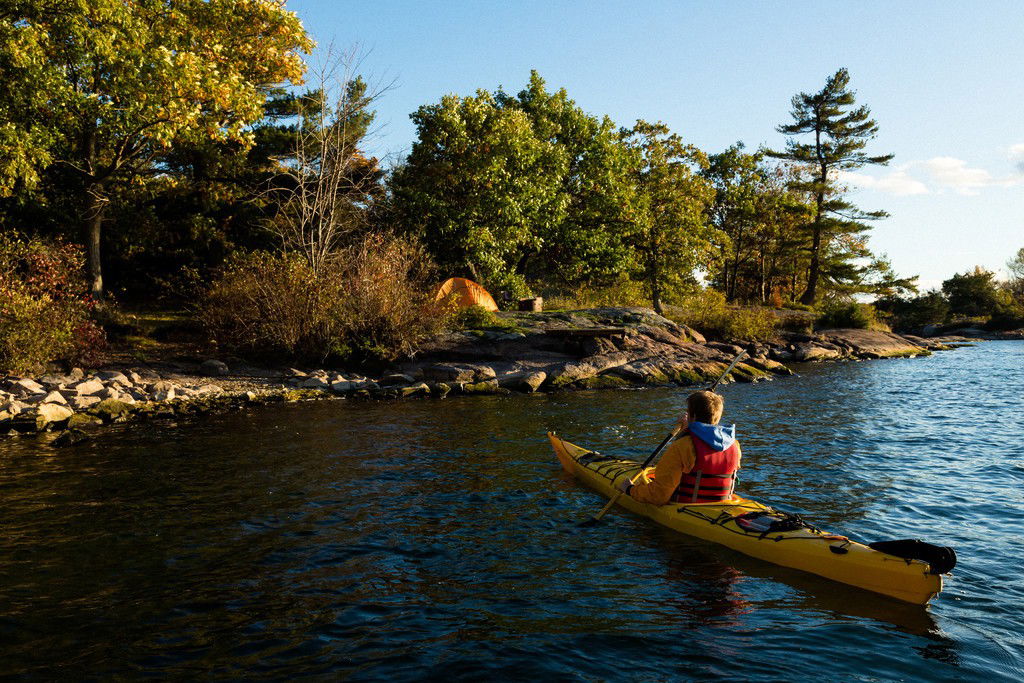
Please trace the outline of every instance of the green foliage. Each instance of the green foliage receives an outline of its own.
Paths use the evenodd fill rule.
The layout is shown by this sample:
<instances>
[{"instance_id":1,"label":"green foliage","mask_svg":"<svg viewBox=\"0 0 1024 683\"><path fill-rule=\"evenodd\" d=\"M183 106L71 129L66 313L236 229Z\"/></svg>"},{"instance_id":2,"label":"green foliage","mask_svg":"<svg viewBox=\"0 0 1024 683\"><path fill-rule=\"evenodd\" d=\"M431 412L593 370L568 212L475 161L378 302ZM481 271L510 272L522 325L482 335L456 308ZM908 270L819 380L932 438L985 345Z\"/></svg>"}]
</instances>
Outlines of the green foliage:
<instances>
[{"instance_id":1,"label":"green foliage","mask_svg":"<svg viewBox=\"0 0 1024 683\"><path fill-rule=\"evenodd\" d=\"M1011 330L1024 329L1024 305L1014 300L1005 300L997 304L993 310L990 318L985 324L985 328L991 330Z\"/></svg>"},{"instance_id":2,"label":"green foliage","mask_svg":"<svg viewBox=\"0 0 1024 683\"><path fill-rule=\"evenodd\" d=\"M710 338L729 341L741 341L768 340L775 336L778 329L778 318L770 309L760 308L744 308L730 307L727 303L724 294L713 289L707 288L685 297L667 314L671 319L694 328Z\"/></svg>"},{"instance_id":3,"label":"green foliage","mask_svg":"<svg viewBox=\"0 0 1024 683\"><path fill-rule=\"evenodd\" d=\"M352 246L335 254L320 273L315 273L306 259L296 254L274 254L262 252L234 256L213 283L198 313L218 344L229 350L250 355L277 355L318 364L331 357L340 360L391 360L411 351L422 337L439 330L447 317L447 308L434 303L426 292L431 270L422 248L408 240L370 234Z\"/></svg>"},{"instance_id":4,"label":"green foliage","mask_svg":"<svg viewBox=\"0 0 1024 683\"><path fill-rule=\"evenodd\" d=\"M141 183L173 145L206 141L229 141L248 146L254 137L248 126L262 116L267 86L285 81L300 83L304 67L300 54L314 45L295 16L278 2L213 0L93 0L76 3L54 3L43 0L25 0L8 12L0 25L0 67L6 91L18 94L0 108L0 138L19 144L18 158L0 169L4 173L18 172L17 180L28 189L38 184L45 170L64 174L61 193L74 199L87 231L92 292L100 296L103 291L99 248L103 214L109 206L111 187ZM8 175L0 176L0 191L10 192L14 186Z\"/></svg>"},{"instance_id":5,"label":"green foliage","mask_svg":"<svg viewBox=\"0 0 1024 683\"><path fill-rule=\"evenodd\" d=\"M809 228L810 262L806 288L800 299L804 304L813 304L819 297L819 283L839 285L857 281L864 274L856 260L870 257L863 234L870 228L863 222L887 217L884 211L864 212L843 198L844 192L840 172L855 170L865 165L886 165L893 155L869 156L863 151L869 140L875 137L878 127L866 106L855 107L855 93L848 88L850 78L847 69L841 69L828 78L822 90L814 94L800 93L792 98L792 123L778 126L777 130L788 137L785 152L767 152L770 156L794 163L804 176L791 182L791 188L814 199L814 216ZM795 136L813 135L813 142L799 142Z\"/></svg>"},{"instance_id":6,"label":"green foliage","mask_svg":"<svg viewBox=\"0 0 1024 683\"><path fill-rule=\"evenodd\" d=\"M592 286L582 285L567 291L563 289L544 292L544 310L575 310L602 307L635 306L645 306L649 301L649 295L643 284L634 280L623 274L608 286Z\"/></svg>"},{"instance_id":7,"label":"green foliage","mask_svg":"<svg viewBox=\"0 0 1024 683\"><path fill-rule=\"evenodd\" d=\"M804 196L787 188L787 177L792 175L791 170L784 166L770 167L765 163L763 150L749 155L742 152L743 144L737 143L726 150L709 158L709 167L701 174L715 187L715 198L708 211L708 219L722 234L719 259L709 274L712 285L726 294L728 300L767 303L771 300L797 297L793 281L801 277L806 269L800 256L806 240L804 225L813 211Z\"/></svg>"},{"instance_id":8,"label":"green foliage","mask_svg":"<svg viewBox=\"0 0 1024 683\"><path fill-rule=\"evenodd\" d=\"M822 311L815 325L820 329L839 329L843 328L864 329L881 329L885 327L877 319L875 308L869 304L846 301L835 301L827 304Z\"/></svg>"},{"instance_id":9,"label":"green foliage","mask_svg":"<svg viewBox=\"0 0 1024 683\"><path fill-rule=\"evenodd\" d=\"M1007 262L1007 266L1010 276L1007 285L1007 289L1017 302L1024 305L1024 248L1020 248L1017 252L1014 258Z\"/></svg>"},{"instance_id":10,"label":"green foliage","mask_svg":"<svg viewBox=\"0 0 1024 683\"><path fill-rule=\"evenodd\" d=\"M515 323L498 317L495 313L479 305L474 305L457 310L452 316L449 324L452 329L459 330L510 331L517 328Z\"/></svg>"},{"instance_id":11,"label":"green foliage","mask_svg":"<svg viewBox=\"0 0 1024 683\"><path fill-rule=\"evenodd\" d=\"M895 330L918 332L925 326L931 324L941 324L949 318L950 308L949 303L943 294L935 289L911 298L892 296L880 299L875 302L876 309L887 314L890 326Z\"/></svg>"},{"instance_id":12,"label":"green foliage","mask_svg":"<svg viewBox=\"0 0 1024 683\"><path fill-rule=\"evenodd\" d=\"M0 234L0 372L19 373L38 369L46 363L55 360L89 363L104 346L104 334L90 317L93 307L85 282L81 250L71 245L33 240L27 241Z\"/></svg>"},{"instance_id":13,"label":"green foliage","mask_svg":"<svg viewBox=\"0 0 1024 683\"><path fill-rule=\"evenodd\" d=\"M718 233L704 221L704 211L713 199L713 187L696 173L707 166L707 157L693 145L686 145L678 135L669 133L668 126L638 121L630 133L629 144L641 154L642 163L636 176L637 194L629 212L631 244L636 254L635 278L646 284L655 311L662 312L663 293L693 281L692 273L695 268L709 265L713 257L711 237Z\"/></svg>"},{"instance_id":14,"label":"green foliage","mask_svg":"<svg viewBox=\"0 0 1024 683\"><path fill-rule=\"evenodd\" d=\"M951 314L966 316L990 316L1000 304L1008 304L1010 297L1000 289L994 279L994 273L978 267L974 271L955 275L942 283L942 290L948 300Z\"/></svg>"}]
</instances>

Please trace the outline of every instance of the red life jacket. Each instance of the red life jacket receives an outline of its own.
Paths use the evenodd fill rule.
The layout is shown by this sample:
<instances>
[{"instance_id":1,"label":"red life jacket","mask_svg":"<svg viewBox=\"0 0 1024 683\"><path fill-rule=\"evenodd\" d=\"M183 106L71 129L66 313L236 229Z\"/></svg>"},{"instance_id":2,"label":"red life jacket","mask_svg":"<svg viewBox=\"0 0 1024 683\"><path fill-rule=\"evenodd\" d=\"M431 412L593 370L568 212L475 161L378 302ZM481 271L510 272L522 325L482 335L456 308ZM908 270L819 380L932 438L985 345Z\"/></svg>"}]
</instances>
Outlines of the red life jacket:
<instances>
[{"instance_id":1,"label":"red life jacket","mask_svg":"<svg viewBox=\"0 0 1024 683\"><path fill-rule=\"evenodd\" d=\"M723 451L715 451L703 441L691 434L687 434L693 443L696 455L694 466L690 472L683 475L670 501L680 503L696 503L717 502L727 500L731 497L735 486L736 473L739 467L740 453L738 442L734 442Z\"/></svg>"}]
</instances>

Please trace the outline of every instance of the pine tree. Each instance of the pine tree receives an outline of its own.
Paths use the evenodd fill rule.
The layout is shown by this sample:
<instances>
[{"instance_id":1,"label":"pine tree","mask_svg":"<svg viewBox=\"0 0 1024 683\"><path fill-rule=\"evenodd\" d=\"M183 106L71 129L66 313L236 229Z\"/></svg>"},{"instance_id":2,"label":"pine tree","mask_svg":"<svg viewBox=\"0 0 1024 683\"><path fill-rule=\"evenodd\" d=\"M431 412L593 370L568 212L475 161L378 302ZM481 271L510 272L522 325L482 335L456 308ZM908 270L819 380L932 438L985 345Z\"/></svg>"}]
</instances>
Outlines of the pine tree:
<instances>
[{"instance_id":1,"label":"pine tree","mask_svg":"<svg viewBox=\"0 0 1024 683\"><path fill-rule=\"evenodd\" d=\"M864 105L854 108L856 93L848 88L850 78L847 69L843 68L828 78L823 89L815 94L799 93L793 97L791 114L794 122L777 126L778 132L788 135L785 152L768 152L772 157L797 163L807 172L793 184L793 189L809 193L815 199L813 220L810 225L809 269L806 287L801 297L802 304L814 304L822 279L838 283L858 275L858 270L852 260L859 254L845 246L863 242L863 234L870 229L863 221L885 218L889 215L883 211L864 212L843 197L844 189L840 172L853 170L869 164L886 165L894 155L868 156L863 150L878 131L877 123L870 117L870 110ZM795 136L813 135L813 142L799 142Z\"/></svg>"}]
</instances>

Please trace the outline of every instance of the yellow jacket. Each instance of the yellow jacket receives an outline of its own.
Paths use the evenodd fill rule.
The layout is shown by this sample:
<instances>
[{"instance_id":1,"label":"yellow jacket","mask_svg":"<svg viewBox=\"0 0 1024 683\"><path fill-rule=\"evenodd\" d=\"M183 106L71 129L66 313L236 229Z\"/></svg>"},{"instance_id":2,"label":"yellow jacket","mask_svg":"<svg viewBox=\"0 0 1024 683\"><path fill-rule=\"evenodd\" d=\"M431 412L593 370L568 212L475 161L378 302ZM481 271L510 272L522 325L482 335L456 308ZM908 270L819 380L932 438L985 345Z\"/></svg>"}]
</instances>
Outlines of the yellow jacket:
<instances>
[{"instance_id":1,"label":"yellow jacket","mask_svg":"<svg viewBox=\"0 0 1024 683\"><path fill-rule=\"evenodd\" d=\"M667 504L681 481L683 475L690 472L693 468L696 460L696 455L691 436L685 435L676 439L665 451L656 467L645 470L631 489L629 495L637 501L656 505ZM735 442L738 450L739 443Z\"/></svg>"}]
</instances>

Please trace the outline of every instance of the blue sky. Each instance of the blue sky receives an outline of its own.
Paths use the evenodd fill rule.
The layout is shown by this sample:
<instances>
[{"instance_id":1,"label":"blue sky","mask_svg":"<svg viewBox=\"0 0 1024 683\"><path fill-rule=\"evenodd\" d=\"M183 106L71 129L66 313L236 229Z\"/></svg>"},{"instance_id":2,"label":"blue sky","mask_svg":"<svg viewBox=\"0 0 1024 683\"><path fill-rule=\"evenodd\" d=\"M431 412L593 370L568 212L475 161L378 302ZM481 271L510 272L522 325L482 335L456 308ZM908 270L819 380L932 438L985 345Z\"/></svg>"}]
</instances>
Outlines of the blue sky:
<instances>
[{"instance_id":1,"label":"blue sky","mask_svg":"<svg viewBox=\"0 0 1024 683\"><path fill-rule=\"evenodd\" d=\"M888 167L872 167L849 177L853 199L864 209L886 209L892 217L874 224L871 248L888 254L899 274L920 276L924 288L979 265L999 272L1024 243L1024 3L1017 0L975 2L661 2L449 0L445 2L288 0L287 7L297 12L316 41L346 50L357 45L363 56L361 71L372 81L395 83L376 106L381 129L370 152L394 158L406 154L416 135L408 114L447 93L470 94L479 88L519 91L536 68L554 90L563 86L582 108L629 126L637 119L660 120L710 154L735 142L782 147L783 137L774 131L777 124L789 121L789 99L799 91L816 91L838 67L848 67L859 102L869 105L881 131L867 151L897 155Z\"/></svg>"}]
</instances>

